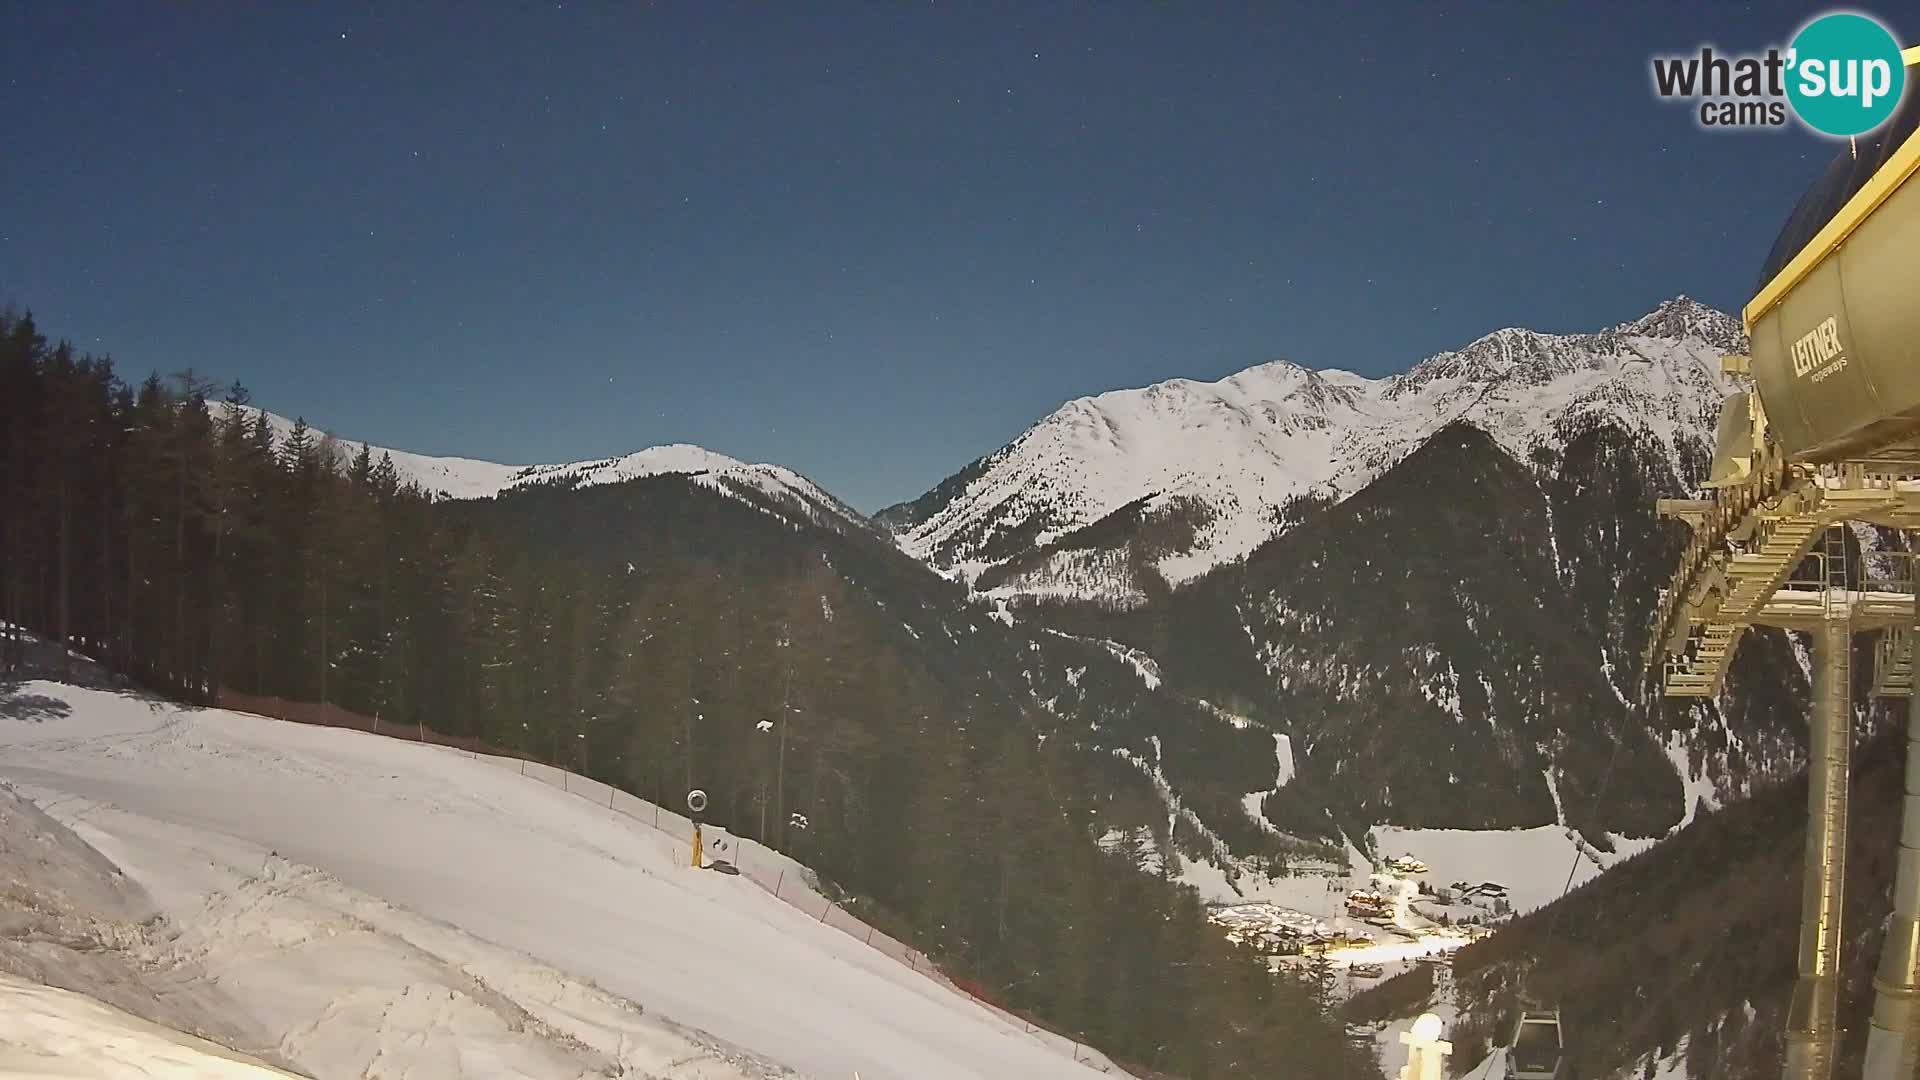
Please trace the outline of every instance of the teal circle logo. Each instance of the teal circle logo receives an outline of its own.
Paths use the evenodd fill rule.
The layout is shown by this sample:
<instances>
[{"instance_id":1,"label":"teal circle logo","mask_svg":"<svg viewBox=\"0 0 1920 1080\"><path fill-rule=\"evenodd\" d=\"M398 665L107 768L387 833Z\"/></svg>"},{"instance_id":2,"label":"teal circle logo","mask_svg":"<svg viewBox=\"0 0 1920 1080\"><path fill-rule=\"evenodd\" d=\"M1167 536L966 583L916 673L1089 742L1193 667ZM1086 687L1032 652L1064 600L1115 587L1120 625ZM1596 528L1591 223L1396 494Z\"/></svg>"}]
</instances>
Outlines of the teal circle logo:
<instances>
[{"instance_id":1,"label":"teal circle logo","mask_svg":"<svg viewBox=\"0 0 1920 1080\"><path fill-rule=\"evenodd\" d=\"M1833 13L1813 20L1790 43L1787 95L1796 113L1810 127L1829 136L1846 137L1868 133L1885 122L1897 107L1905 90L1906 74L1898 42L1886 28L1872 18L1850 13Z\"/></svg>"}]
</instances>

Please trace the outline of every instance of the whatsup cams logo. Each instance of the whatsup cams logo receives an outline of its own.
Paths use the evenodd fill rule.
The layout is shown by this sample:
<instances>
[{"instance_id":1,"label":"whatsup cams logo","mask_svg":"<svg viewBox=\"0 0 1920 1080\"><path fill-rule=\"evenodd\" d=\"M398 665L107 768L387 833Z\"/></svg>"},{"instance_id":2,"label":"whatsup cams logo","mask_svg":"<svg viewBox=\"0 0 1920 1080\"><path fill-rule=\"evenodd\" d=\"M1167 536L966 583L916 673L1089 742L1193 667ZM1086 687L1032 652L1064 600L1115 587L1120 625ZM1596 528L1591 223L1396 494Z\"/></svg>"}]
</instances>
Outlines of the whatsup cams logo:
<instances>
[{"instance_id":1,"label":"whatsup cams logo","mask_svg":"<svg viewBox=\"0 0 1920 1080\"><path fill-rule=\"evenodd\" d=\"M1706 46L1691 54L1654 56L1651 62L1653 87L1659 98L1687 100L1694 105L1699 126L1714 129L1783 128L1793 116L1817 133L1842 138L1873 132L1896 111L1908 82L1899 41L1887 26L1867 15L1835 11L1806 23L1785 48L1774 47L1757 54L1726 55Z\"/></svg>"}]
</instances>

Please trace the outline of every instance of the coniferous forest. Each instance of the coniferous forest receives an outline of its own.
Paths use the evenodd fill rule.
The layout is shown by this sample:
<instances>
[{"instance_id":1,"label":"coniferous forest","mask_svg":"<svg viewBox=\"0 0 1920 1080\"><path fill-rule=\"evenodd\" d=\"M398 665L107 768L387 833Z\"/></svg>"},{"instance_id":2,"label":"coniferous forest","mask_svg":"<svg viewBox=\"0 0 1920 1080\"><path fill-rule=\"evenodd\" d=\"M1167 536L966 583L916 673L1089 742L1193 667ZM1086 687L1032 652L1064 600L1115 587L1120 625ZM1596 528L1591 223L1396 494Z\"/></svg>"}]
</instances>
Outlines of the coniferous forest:
<instances>
[{"instance_id":1,"label":"coniferous forest","mask_svg":"<svg viewBox=\"0 0 1920 1080\"><path fill-rule=\"evenodd\" d=\"M208 704L223 690L317 703L550 761L671 806L693 785L709 791L720 823L798 855L866 919L910 941L989 997L1087 1041L1142 1072L1187 1076L1377 1076L1369 1048L1347 1039L1323 990L1269 972L1207 925L1198 896L1095 844L1109 818L1152 801L1138 771L1074 738L1085 722L1037 707L1020 674L1030 643L980 620L957 587L931 574L862 523L805 523L672 475L592 488L536 487L485 500L447 501L409 485L385 456L345 450L301 423L284 432L251 405L244 387L190 371L127 382L109 360L48 340L29 315L0 314L0 619L96 659L147 690ZM0 670L15 677L25 652L13 634L0 641Z\"/></svg>"}]
</instances>

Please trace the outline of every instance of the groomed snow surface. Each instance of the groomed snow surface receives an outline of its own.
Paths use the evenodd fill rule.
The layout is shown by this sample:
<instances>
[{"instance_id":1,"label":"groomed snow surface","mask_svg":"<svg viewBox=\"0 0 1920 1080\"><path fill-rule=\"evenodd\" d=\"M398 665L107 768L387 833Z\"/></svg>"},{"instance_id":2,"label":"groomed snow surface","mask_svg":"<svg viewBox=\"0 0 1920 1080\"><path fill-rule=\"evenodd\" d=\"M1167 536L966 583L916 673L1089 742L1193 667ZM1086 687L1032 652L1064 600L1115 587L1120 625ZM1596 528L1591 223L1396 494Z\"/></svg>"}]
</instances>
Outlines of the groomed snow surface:
<instances>
[{"instance_id":1,"label":"groomed snow surface","mask_svg":"<svg viewBox=\"0 0 1920 1080\"><path fill-rule=\"evenodd\" d=\"M50 683L29 683L0 691L0 778L107 858L165 918L124 946L137 967L205 985L201 999L239 1003L233 1029L263 1033L267 1053L317 1077L659 1077L671 1080L736 1080L798 1074L840 1080L1091 1076L1094 1072L981 1006L768 894L745 879L684 867L685 847L648 826L520 774L446 749Z\"/></svg>"}]
</instances>

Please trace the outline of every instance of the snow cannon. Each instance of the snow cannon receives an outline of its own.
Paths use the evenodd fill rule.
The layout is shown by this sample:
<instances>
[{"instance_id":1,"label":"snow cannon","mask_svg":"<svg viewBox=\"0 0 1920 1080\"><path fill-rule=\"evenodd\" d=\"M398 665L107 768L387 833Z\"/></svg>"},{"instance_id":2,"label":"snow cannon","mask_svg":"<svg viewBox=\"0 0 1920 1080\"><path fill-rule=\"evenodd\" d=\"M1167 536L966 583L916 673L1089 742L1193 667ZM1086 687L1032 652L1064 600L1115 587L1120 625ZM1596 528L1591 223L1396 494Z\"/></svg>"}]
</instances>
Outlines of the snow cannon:
<instances>
[{"instance_id":1,"label":"snow cannon","mask_svg":"<svg viewBox=\"0 0 1920 1080\"><path fill-rule=\"evenodd\" d=\"M689 791L686 797L686 804L691 815L691 867L700 868L704 866L704 847L701 818L708 805L708 798L704 790L695 788Z\"/></svg>"},{"instance_id":2,"label":"snow cannon","mask_svg":"<svg viewBox=\"0 0 1920 1080\"><path fill-rule=\"evenodd\" d=\"M1764 264L1758 291L1742 313L1752 349L1749 370L1763 404L1767 424L1787 461L1820 464L1890 452L1902 458L1920 457L1920 182L1913 178L1920 169L1920 92L1909 91L1902 106L1880 129L1845 146L1792 212ZM1910 82L1920 78L1920 47L1905 52Z\"/></svg>"}]
</instances>

